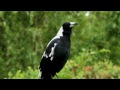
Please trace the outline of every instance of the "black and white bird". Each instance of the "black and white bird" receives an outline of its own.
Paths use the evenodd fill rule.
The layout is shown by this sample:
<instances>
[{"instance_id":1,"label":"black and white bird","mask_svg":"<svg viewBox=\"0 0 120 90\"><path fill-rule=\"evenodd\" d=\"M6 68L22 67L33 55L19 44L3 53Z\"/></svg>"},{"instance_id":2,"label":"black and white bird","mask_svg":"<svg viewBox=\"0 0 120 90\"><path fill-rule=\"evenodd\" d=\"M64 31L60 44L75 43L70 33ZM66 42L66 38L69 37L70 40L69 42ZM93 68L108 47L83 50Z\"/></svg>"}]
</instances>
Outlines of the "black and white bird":
<instances>
[{"instance_id":1,"label":"black and white bird","mask_svg":"<svg viewBox=\"0 0 120 90\"><path fill-rule=\"evenodd\" d=\"M40 74L39 78L44 79L51 79L56 75L57 77L57 74L55 73L57 73L63 68L66 63L70 53L70 47L71 45L70 36L72 32L72 27L78 24L75 22L65 22L60 29L54 38L49 42L45 51L43 54L40 64L39 70L40 68Z\"/></svg>"}]
</instances>

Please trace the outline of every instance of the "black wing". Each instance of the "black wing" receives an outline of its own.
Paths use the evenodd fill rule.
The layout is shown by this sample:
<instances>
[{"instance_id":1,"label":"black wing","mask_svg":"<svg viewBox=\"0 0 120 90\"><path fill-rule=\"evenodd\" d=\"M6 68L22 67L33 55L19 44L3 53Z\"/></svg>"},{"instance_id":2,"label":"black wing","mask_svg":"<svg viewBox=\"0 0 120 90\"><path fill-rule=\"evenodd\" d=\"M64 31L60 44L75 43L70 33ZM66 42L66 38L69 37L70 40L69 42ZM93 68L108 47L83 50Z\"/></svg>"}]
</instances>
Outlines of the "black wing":
<instances>
[{"instance_id":1,"label":"black wing","mask_svg":"<svg viewBox=\"0 0 120 90\"><path fill-rule=\"evenodd\" d=\"M46 49L43 55L41 60L39 69L41 70L42 74L41 73L41 78L51 78L51 71L50 73L51 69L51 59L50 61L51 57L49 57L50 52L51 54L52 47L54 47L54 44L58 42L59 40L59 38L54 38L56 39L51 40L48 44Z\"/></svg>"},{"instance_id":2,"label":"black wing","mask_svg":"<svg viewBox=\"0 0 120 90\"><path fill-rule=\"evenodd\" d=\"M53 39L48 45L45 52L44 53L40 64L40 68L44 77L50 77L52 75L53 77L56 73L57 72L58 72L62 69L66 62L68 58L70 51L70 42L62 42L64 41L58 38L55 39ZM50 53L51 53L53 46L54 48L54 53L52 57L51 58ZM54 46L56 42L56 46L54 47Z\"/></svg>"},{"instance_id":3,"label":"black wing","mask_svg":"<svg viewBox=\"0 0 120 90\"><path fill-rule=\"evenodd\" d=\"M67 61L68 58L70 53L70 42L63 42L63 39L62 41L60 40L56 43L58 43L56 47L54 52L54 56L52 64L52 69L54 72L52 73L56 72L55 73L60 71L63 67Z\"/></svg>"}]
</instances>

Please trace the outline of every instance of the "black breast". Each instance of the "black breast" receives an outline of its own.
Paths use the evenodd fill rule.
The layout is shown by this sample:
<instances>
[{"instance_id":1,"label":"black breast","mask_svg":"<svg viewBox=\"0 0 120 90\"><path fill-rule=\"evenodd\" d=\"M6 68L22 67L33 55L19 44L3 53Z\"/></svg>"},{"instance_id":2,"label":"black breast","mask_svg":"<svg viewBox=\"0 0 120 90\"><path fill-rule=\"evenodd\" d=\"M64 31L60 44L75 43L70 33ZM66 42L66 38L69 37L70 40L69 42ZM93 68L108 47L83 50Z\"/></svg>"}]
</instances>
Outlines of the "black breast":
<instances>
[{"instance_id":1,"label":"black breast","mask_svg":"<svg viewBox=\"0 0 120 90\"><path fill-rule=\"evenodd\" d=\"M70 44L69 40L65 40L65 37L63 41L61 37L61 40L59 40L54 52L54 58L52 64L52 68L51 69L53 73L53 75L57 72L59 72L63 67L67 61L68 58L70 53Z\"/></svg>"}]
</instances>

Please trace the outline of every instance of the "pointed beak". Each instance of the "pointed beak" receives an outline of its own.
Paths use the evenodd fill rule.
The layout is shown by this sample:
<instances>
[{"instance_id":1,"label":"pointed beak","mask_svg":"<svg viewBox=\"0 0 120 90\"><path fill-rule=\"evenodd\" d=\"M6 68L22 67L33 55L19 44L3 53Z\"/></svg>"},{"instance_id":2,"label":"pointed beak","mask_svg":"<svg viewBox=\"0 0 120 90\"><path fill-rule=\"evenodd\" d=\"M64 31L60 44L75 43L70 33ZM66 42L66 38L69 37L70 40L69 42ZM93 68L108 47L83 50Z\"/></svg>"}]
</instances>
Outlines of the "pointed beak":
<instances>
[{"instance_id":1,"label":"pointed beak","mask_svg":"<svg viewBox=\"0 0 120 90\"><path fill-rule=\"evenodd\" d=\"M70 22L70 27L72 27L78 24L75 22Z\"/></svg>"}]
</instances>

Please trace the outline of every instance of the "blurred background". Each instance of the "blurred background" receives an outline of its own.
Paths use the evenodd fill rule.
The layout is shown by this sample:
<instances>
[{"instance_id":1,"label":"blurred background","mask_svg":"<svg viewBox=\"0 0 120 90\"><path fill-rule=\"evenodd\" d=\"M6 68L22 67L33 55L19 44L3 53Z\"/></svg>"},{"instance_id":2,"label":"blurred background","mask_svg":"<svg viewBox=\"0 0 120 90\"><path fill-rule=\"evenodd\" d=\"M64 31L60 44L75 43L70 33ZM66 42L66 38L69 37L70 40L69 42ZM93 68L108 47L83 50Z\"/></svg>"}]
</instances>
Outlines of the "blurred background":
<instances>
[{"instance_id":1,"label":"blurred background","mask_svg":"<svg viewBox=\"0 0 120 90\"><path fill-rule=\"evenodd\" d=\"M37 79L38 77L39 69L39 64L43 53L48 43L56 34L60 28L63 23L67 21L68 22L73 21L78 23L79 24L75 27L73 29L71 37L71 50L69 59L65 66L58 74L59 78L64 79L94 79L98 78L99 79L108 78L112 79L116 78L120 78L120 23L120 11L0 11L0 78L5 79Z\"/></svg>"}]
</instances>

